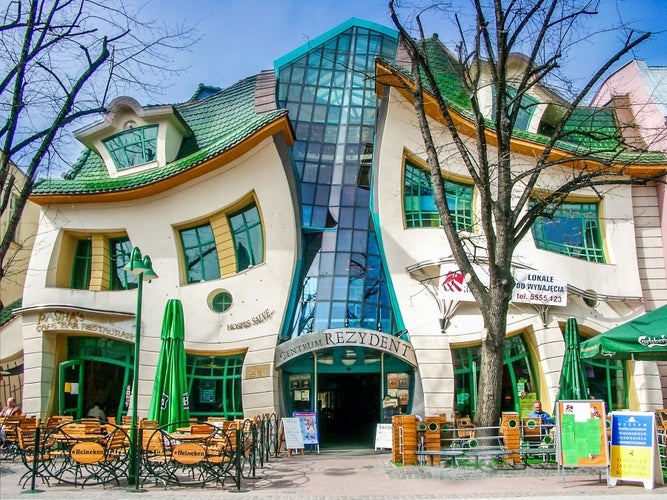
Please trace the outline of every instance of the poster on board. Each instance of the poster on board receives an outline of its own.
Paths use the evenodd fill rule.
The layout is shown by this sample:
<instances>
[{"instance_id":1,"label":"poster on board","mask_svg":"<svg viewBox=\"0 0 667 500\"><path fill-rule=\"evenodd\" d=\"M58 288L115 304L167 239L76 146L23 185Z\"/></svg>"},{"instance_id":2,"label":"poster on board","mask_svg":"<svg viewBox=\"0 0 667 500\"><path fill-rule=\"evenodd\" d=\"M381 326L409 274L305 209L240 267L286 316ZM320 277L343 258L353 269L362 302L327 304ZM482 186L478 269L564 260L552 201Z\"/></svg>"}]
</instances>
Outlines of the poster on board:
<instances>
[{"instance_id":1,"label":"poster on board","mask_svg":"<svg viewBox=\"0 0 667 500\"><path fill-rule=\"evenodd\" d=\"M609 484L614 487L618 480L642 482L646 489L653 489L656 483L663 484L662 472L657 444L657 433L654 413L648 412L611 412L611 458Z\"/></svg>"},{"instance_id":2,"label":"poster on board","mask_svg":"<svg viewBox=\"0 0 667 500\"><path fill-rule=\"evenodd\" d=\"M299 419L302 432L303 442L304 445L311 445L316 447L318 454L319 452L319 440L317 422L317 416L316 412L293 412L293 417Z\"/></svg>"},{"instance_id":3,"label":"poster on board","mask_svg":"<svg viewBox=\"0 0 667 500\"><path fill-rule=\"evenodd\" d=\"M300 421L298 418L283 418L282 422L285 440L287 450L299 450L304 448L304 444Z\"/></svg>"},{"instance_id":4,"label":"poster on board","mask_svg":"<svg viewBox=\"0 0 667 500\"><path fill-rule=\"evenodd\" d=\"M557 402L557 424L556 435L558 464L564 467L607 467L608 460L605 405L603 400L565 400Z\"/></svg>"}]
</instances>

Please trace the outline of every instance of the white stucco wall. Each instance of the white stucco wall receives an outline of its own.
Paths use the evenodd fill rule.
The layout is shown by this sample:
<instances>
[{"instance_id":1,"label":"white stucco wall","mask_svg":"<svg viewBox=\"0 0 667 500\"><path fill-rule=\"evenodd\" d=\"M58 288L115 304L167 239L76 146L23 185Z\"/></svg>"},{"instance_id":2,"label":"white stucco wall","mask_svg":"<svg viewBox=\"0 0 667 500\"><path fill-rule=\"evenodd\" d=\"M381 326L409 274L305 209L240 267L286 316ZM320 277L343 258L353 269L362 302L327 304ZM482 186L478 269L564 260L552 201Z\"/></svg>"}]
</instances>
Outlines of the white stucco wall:
<instances>
[{"instance_id":1,"label":"white stucco wall","mask_svg":"<svg viewBox=\"0 0 667 500\"><path fill-rule=\"evenodd\" d=\"M374 194L382 228L382 240L399 305L419 362L424 391L426 414L450 413L453 405L454 381L450 346L480 343L484 324L475 303L461 303L450 318L445 333L441 332L438 320L441 314L437 298L416 277L411 277L406 268L421 262L452 258L443 230L439 228L405 229L402 208L403 184L402 173L405 152L426 161L423 142L412 106L398 92L391 90L383 111L375 151L377 185ZM589 333L603 332L643 312L640 299L642 293L634 243L633 212L630 188L625 185L599 191L603 196L600 216L608 264L597 264L537 249L529 232L516 249L515 262L553 276L559 280L584 290L593 289L599 294L636 298L632 303L601 303L595 308L587 307L579 297L570 296L568 307L549 307L544 324L538 310L530 304L513 304L508 315L508 335L521 331L538 355L541 396L547 408L552 405L557 391L564 350L564 344L560 326L570 316L576 317ZM468 176L442 126L434 128L443 166L449 174ZM562 175L556 171L537 186L546 189L555 187ZM513 161L514 168L529 168L534 164L530 158L516 155ZM579 195L594 196L593 191L581 191Z\"/></svg>"},{"instance_id":2,"label":"white stucco wall","mask_svg":"<svg viewBox=\"0 0 667 500\"><path fill-rule=\"evenodd\" d=\"M298 216L294 209L291 165L283 163L285 150L279 150L272 139L267 139L262 144L240 158L207 175L168 191L137 201L101 204L45 205L30 265L24 296L23 308L65 304L101 311L116 311L135 314L137 290L97 292L47 287L47 278L56 260L54 253L61 231L101 231L126 230L131 242L152 259L153 268L160 277L143 286L142 334L139 403L140 416L144 416L149 404L160 345L160 333L163 310L167 299L176 298L183 301L186 351L221 353L226 351L247 349L244 368L243 391L244 412L252 415L264 411L273 411L278 406L274 389L273 352L281 326L298 255ZM174 227L198 220L224 209L253 191L256 195L262 218L265 241L265 259L263 263L230 277L189 285L181 283L179 278L180 244ZM24 328L24 348L26 356L26 390L24 407L35 413L49 390L46 375L50 346L41 344L34 318L26 317ZM227 312L218 315L207 306L207 295L220 288L232 293L234 303ZM258 364L270 365L265 375L248 381L245 377L247 367ZM227 325L249 321L251 326L230 330ZM42 367L40 376L27 377L29 370L36 369L37 363ZM251 320L268 311L270 318L264 322ZM128 323L130 333L134 330L131 318Z\"/></svg>"}]
</instances>

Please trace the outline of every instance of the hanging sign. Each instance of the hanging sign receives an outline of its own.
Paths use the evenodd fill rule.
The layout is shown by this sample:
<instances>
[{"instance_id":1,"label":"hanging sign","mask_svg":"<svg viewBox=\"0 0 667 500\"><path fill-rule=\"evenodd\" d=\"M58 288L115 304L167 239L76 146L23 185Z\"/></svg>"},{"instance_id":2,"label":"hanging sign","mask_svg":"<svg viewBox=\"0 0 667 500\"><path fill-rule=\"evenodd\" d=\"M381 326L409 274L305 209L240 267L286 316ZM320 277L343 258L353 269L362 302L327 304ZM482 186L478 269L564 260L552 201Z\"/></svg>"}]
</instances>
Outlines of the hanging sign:
<instances>
[{"instance_id":1,"label":"hanging sign","mask_svg":"<svg viewBox=\"0 0 667 500\"><path fill-rule=\"evenodd\" d=\"M663 484L661 467L658 452L655 419L655 414L648 412L611 412L611 460L609 485L615 486L619 480L643 482L645 489L654 489L657 480L659 484Z\"/></svg>"},{"instance_id":2,"label":"hanging sign","mask_svg":"<svg viewBox=\"0 0 667 500\"><path fill-rule=\"evenodd\" d=\"M441 265L440 272L440 277L438 289L438 295L441 300L450 300L468 302L474 302L475 300L469 288L466 277L460 269L456 265L448 264L446 265ZM478 277L484 285L488 287L489 283L489 277L487 269L473 263L473 269Z\"/></svg>"},{"instance_id":3,"label":"hanging sign","mask_svg":"<svg viewBox=\"0 0 667 500\"><path fill-rule=\"evenodd\" d=\"M555 306L567 306L567 284L558 280L552 276L535 271L523 269L516 269L513 274L515 281L515 285L512 296L512 302L536 304Z\"/></svg>"}]
</instances>

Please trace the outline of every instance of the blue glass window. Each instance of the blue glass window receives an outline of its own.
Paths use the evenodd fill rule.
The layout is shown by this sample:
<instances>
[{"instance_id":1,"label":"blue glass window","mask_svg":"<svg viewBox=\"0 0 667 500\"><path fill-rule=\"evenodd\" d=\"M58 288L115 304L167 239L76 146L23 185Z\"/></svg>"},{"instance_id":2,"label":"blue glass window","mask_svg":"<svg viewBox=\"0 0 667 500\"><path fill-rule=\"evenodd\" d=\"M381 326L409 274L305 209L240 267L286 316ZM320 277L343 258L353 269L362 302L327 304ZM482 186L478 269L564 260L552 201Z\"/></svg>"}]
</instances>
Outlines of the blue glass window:
<instances>
[{"instance_id":1,"label":"blue glass window","mask_svg":"<svg viewBox=\"0 0 667 500\"><path fill-rule=\"evenodd\" d=\"M532 227L532 231L535 243L538 248L593 262L605 263L605 258L602 243L597 203L574 203L566 202L559 207L551 218L541 217L536 220Z\"/></svg>"}]
</instances>

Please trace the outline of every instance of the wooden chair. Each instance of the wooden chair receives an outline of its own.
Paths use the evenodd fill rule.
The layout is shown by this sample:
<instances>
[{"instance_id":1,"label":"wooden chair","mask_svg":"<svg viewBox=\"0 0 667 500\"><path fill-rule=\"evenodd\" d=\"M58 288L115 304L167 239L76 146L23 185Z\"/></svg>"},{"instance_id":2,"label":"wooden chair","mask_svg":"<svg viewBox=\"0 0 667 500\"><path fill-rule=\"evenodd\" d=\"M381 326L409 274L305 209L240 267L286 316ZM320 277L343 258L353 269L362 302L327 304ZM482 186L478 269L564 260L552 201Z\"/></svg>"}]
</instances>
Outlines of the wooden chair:
<instances>
[{"instance_id":1,"label":"wooden chair","mask_svg":"<svg viewBox=\"0 0 667 500\"><path fill-rule=\"evenodd\" d=\"M155 429L159 428L157 420L151 420L143 419L138 422L138 427L141 429Z\"/></svg>"},{"instance_id":2,"label":"wooden chair","mask_svg":"<svg viewBox=\"0 0 667 500\"><path fill-rule=\"evenodd\" d=\"M119 478L125 474L124 466L126 469L128 460L127 453L129 446L129 439L126 433L121 428L116 428L106 437L106 442L104 456L102 460L99 464L102 470L102 482L105 483L113 479L120 486Z\"/></svg>"},{"instance_id":3,"label":"wooden chair","mask_svg":"<svg viewBox=\"0 0 667 500\"><path fill-rule=\"evenodd\" d=\"M25 418L25 415L12 415L4 418L2 424L5 434L5 446L10 454L14 455L18 452L17 445L18 447L17 429L21 420Z\"/></svg>"},{"instance_id":4,"label":"wooden chair","mask_svg":"<svg viewBox=\"0 0 667 500\"><path fill-rule=\"evenodd\" d=\"M23 427L18 425L17 430L18 449L21 459L27 470L18 481L24 489L28 481L32 479L33 468L35 471L36 477L40 478L42 482L50 486L49 480L49 476L46 470L46 463L54 459L54 455L50 451L49 447L45 446L41 442L37 446L37 463L34 467L35 455L35 437L36 427L31 431L25 430L30 428L29 426ZM34 419L25 419L29 421Z\"/></svg>"},{"instance_id":5,"label":"wooden chair","mask_svg":"<svg viewBox=\"0 0 667 500\"><path fill-rule=\"evenodd\" d=\"M191 425L191 434L193 434L210 435L215 429L212 425L204 424L197 424L195 425Z\"/></svg>"},{"instance_id":6,"label":"wooden chair","mask_svg":"<svg viewBox=\"0 0 667 500\"><path fill-rule=\"evenodd\" d=\"M172 459L171 449L165 445L165 440L162 432L156 428L140 428L141 456L141 475L142 483L150 478L154 478L156 485L159 480L166 487L168 482L172 476L169 465Z\"/></svg>"}]
</instances>

